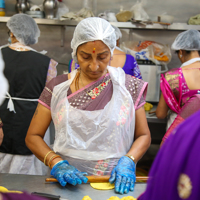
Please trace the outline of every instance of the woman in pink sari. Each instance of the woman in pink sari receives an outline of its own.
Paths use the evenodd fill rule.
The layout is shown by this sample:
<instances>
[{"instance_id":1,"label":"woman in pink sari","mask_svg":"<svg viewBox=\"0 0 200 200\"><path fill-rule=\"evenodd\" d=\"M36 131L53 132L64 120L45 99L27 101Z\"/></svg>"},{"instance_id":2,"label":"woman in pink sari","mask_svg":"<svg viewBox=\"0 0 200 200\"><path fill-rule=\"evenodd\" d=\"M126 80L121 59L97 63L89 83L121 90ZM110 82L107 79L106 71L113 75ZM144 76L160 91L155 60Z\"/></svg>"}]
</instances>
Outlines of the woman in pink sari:
<instances>
[{"instance_id":1,"label":"woman in pink sari","mask_svg":"<svg viewBox=\"0 0 200 200\"><path fill-rule=\"evenodd\" d=\"M87 182L87 178L83 174L96 175L111 175L110 182L115 184L115 190L122 194L134 190L135 176L135 168L136 164L146 151L151 143L150 134L143 106L145 102L147 83L130 75L126 75L122 69L108 66L110 60L116 45L116 40L114 30L110 24L103 19L94 17L82 20L76 27L71 44L73 50L72 55L73 59L80 65L80 69L73 71L69 74L62 75L55 78L46 86L39 100L38 108L33 118L28 131L26 139L26 144L38 158L51 168L51 173L59 182L63 187L68 183L74 185ZM55 139L52 151L43 141L44 134L52 119L55 126Z\"/></svg>"},{"instance_id":2,"label":"woman in pink sari","mask_svg":"<svg viewBox=\"0 0 200 200\"><path fill-rule=\"evenodd\" d=\"M199 54L200 46L200 33L196 30L188 30L179 34L172 45L172 49L175 50L182 64L180 68L173 69L161 76L160 84L162 93L156 112L157 118L165 118L169 110L170 115L168 121L167 127L167 131L164 137L162 142L164 142L177 126L181 123L188 117L192 114L200 109L200 58Z\"/></svg>"}]
</instances>

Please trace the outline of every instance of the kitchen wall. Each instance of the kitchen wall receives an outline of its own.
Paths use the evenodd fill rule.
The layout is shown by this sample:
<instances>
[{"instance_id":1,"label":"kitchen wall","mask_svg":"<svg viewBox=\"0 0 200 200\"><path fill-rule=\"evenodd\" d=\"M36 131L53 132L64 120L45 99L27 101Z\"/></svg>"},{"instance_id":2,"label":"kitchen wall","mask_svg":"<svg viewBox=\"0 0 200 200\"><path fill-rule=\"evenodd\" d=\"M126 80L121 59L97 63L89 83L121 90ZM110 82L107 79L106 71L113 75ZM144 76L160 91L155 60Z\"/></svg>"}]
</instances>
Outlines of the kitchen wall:
<instances>
[{"instance_id":1,"label":"kitchen wall","mask_svg":"<svg viewBox=\"0 0 200 200\"><path fill-rule=\"evenodd\" d=\"M70 42L72 38L74 29L73 27L67 27L65 33L65 43L64 47L60 47L61 31L61 27L55 26L40 25L41 35L38 43L32 47L40 51L44 49L48 51L47 55L59 62L58 69L58 73L61 74L67 69L68 63L71 58L71 53ZM190 17L200 13L200 0L176 0L178 1L170 0L148 0L144 8L152 20L157 20L157 16L165 12L170 15L172 15L175 17L174 22L179 22L186 23ZM153 30L135 30L134 28L132 35L132 39L136 40L140 39L151 40L171 45L179 31ZM109 10L116 13L117 13L122 5L124 9L129 9L137 0L96 0L97 4L96 13L99 14L105 10ZM81 9L84 0L62 0L68 7L72 11L77 11ZM7 33L7 28L5 23L0 23L0 45L6 44L8 36ZM15 10L15 5L16 1L12 0L5 0L6 4L6 15L11 16L16 13ZM180 62L175 54L172 51L172 61L168 65L169 68L180 67ZM122 42L128 40L129 40L129 30L122 30L123 35ZM32 5L33 4L39 5L44 1L40 0L31 0Z\"/></svg>"}]
</instances>

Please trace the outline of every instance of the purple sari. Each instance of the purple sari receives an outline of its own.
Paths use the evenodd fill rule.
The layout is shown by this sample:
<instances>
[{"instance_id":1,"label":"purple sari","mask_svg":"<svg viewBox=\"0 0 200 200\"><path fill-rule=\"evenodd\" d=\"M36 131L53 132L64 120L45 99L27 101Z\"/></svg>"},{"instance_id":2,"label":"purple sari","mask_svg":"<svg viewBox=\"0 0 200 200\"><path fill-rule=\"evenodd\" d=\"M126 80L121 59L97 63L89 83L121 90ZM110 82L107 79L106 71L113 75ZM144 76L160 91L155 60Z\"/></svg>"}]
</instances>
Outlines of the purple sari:
<instances>
[{"instance_id":1,"label":"purple sari","mask_svg":"<svg viewBox=\"0 0 200 200\"><path fill-rule=\"evenodd\" d=\"M200 192L199 188L200 182L200 172L199 168L200 164L200 133L200 125L199 121L200 117L200 111L199 111L190 117L178 127L174 134L171 134L158 153L154 161L149 174L150 179L148 181L146 190L143 195L141 195L137 200L180 200L184 199L191 200L196 200L200 199Z\"/></svg>"},{"instance_id":2,"label":"purple sari","mask_svg":"<svg viewBox=\"0 0 200 200\"><path fill-rule=\"evenodd\" d=\"M13 193L9 193L9 192L7 193L1 193L1 194L3 198L2 200L48 200L45 198L34 195L31 195L25 192L21 193L23 194Z\"/></svg>"}]
</instances>

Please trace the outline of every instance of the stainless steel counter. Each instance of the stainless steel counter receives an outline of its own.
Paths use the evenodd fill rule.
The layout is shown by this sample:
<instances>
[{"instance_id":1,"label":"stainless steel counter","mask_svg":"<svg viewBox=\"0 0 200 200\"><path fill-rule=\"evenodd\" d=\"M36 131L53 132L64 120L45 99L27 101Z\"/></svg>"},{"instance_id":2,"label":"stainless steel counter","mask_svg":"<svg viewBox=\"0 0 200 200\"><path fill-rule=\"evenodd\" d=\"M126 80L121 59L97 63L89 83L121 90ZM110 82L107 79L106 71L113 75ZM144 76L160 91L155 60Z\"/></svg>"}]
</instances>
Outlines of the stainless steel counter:
<instances>
[{"instance_id":1,"label":"stainless steel counter","mask_svg":"<svg viewBox=\"0 0 200 200\"><path fill-rule=\"evenodd\" d=\"M155 113L151 114L148 113L150 112L151 110L151 112L156 110L157 106L158 105L153 105L153 107L150 111L145 111L147 120L147 122L154 123L165 123L163 124L167 123L167 118L163 119L159 119L157 118Z\"/></svg>"},{"instance_id":2,"label":"stainless steel counter","mask_svg":"<svg viewBox=\"0 0 200 200\"><path fill-rule=\"evenodd\" d=\"M134 191L124 195L117 194L112 190L103 191L94 189L88 184L77 185L77 186L68 185L65 187L60 186L59 183L45 183L45 178L47 178L47 176L38 176L28 175L8 174L0 174L0 186L3 186L10 190L26 191L30 193L33 192L38 192L51 194L55 195L59 195L62 197L60 198L65 198L69 200L82 200L83 197L87 195L91 197L92 199L93 200L106 200L112 196L117 196L121 198L125 196L132 196L136 198L142 193L145 191L146 185L145 183L136 183Z\"/></svg>"}]
</instances>

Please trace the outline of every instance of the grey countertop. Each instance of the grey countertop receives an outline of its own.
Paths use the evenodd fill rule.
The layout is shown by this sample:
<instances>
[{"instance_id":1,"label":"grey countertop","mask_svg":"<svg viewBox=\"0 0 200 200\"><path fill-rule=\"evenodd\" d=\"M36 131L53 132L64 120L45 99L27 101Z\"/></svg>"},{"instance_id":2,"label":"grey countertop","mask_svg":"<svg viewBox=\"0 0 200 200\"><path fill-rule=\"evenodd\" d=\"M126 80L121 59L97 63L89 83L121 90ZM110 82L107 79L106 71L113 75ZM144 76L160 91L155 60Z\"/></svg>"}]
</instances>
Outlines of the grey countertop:
<instances>
[{"instance_id":1,"label":"grey countertop","mask_svg":"<svg viewBox=\"0 0 200 200\"><path fill-rule=\"evenodd\" d=\"M60 197L63 198L70 200L82 200L83 197L87 195L94 200L106 200L110 198L112 196L117 196L121 198L125 196L132 196L136 198L142 193L145 191L146 185L145 183L136 183L134 191L124 195L121 195L114 192L114 190L109 190L103 191L94 189L88 184L77 185L77 186L68 185L65 187L60 186L59 183L45 183L45 179L47 176L22 175L16 174L0 174L0 186L3 186L10 190L26 191L30 193L33 192L47 193L50 194L62 196Z\"/></svg>"}]
</instances>

